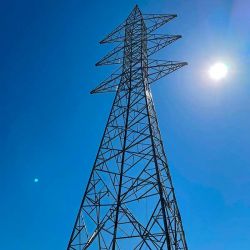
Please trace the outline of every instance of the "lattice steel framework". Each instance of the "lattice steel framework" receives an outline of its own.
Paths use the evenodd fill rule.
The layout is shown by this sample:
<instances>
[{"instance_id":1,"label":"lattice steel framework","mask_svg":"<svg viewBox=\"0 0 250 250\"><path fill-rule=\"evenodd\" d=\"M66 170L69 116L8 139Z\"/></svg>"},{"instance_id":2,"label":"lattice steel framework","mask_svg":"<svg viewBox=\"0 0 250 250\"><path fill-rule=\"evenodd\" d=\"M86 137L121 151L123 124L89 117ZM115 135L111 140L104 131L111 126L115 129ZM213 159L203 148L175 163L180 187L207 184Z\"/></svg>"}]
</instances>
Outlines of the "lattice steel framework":
<instances>
[{"instance_id":1,"label":"lattice steel framework","mask_svg":"<svg viewBox=\"0 0 250 250\"><path fill-rule=\"evenodd\" d=\"M104 133L84 196L78 214L68 246L68 250L98 249L103 250L143 250L147 249L188 250L187 246L168 166L158 125L150 88L150 84L162 77L178 69L188 63L158 60L149 58L153 54L181 37L176 35L171 36L152 33L156 30L177 16L175 15L157 15L151 14L143 15L137 5L125 21L104 39L100 43L109 43L114 42L118 43L117 47L100 60L96 65L122 64L119 69L90 93L115 92L116 94Z\"/></svg>"}]
</instances>

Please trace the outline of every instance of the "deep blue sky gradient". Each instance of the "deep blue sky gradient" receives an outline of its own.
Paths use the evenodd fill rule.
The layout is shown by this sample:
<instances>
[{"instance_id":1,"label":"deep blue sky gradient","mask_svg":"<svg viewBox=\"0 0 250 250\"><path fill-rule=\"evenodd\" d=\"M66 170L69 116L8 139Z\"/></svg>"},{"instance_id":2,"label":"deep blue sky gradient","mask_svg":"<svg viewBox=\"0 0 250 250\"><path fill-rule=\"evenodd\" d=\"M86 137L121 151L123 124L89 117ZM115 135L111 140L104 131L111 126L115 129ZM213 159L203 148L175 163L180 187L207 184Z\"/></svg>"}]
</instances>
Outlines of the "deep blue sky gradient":
<instances>
[{"instance_id":1,"label":"deep blue sky gradient","mask_svg":"<svg viewBox=\"0 0 250 250\"><path fill-rule=\"evenodd\" d=\"M250 4L241 0L178 0L174 1L152 0L61 1L57 0L51 1L12 0L0 2L0 179L0 249L15 250L60 250L66 247L109 112L113 95L109 94L90 96L89 91L93 88L112 71L112 68L97 68L93 65L112 47L99 45L98 41L125 19L137 2L144 13L177 13L179 17L161 29L161 33L182 34L184 38L157 54L154 58L189 61L189 65L154 84L152 88L162 134L165 145L190 250L248 250L250 243L250 148L250 82L250 21L249 16ZM217 86L207 77L207 71L210 65L218 59L227 62L230 69L228 78ZM33 182L36 177L40 179L38 183Z\"/></svg>"}]
</instances>

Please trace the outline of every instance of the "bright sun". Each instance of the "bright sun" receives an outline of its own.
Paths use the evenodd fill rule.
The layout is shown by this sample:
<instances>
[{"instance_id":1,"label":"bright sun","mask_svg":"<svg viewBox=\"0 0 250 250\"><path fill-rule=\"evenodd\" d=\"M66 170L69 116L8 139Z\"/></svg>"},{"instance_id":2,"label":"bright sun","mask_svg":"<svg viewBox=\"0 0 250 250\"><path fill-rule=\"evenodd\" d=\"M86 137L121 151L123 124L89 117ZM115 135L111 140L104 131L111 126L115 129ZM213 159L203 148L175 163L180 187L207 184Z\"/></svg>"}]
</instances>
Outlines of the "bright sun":
<instances>
[{"instance_id":1,"label":"bright sun","mask_svg":"<svg viewBox=\"0 0 250 250\"><path fill-rule=\"evenodd\" d=\"M210 67L209 72L208 71L210 78L216 81L217 81L221 80L226 77L228 73L228 69L227 65L221 62L218 62L216 63Z\"/></svg>"}]
</instances>

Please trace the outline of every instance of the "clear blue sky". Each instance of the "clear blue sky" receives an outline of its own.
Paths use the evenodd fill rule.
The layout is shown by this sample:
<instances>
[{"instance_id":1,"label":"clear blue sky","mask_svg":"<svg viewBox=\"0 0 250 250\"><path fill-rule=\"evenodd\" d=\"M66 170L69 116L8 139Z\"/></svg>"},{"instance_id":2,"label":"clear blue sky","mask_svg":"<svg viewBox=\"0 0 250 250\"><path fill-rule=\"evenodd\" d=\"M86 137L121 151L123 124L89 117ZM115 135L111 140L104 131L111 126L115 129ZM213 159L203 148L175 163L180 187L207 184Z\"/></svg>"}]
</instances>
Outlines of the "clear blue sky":
<instances>
[{"instance_id":1,"label":"clear blue sky","mask_svg":"<svg viewBox=\"0 0 250 250\"><path fill-rule=\"evenodd\" d=\"M91 96L89 92L107 75L111 72L111 68L95 68L94 64L101 58L110 47L100 46L98 42L127 16L137 2L144 13L177 13L179 17L163 28L160 32L171 34L182 34L183 38L157 55L157 58L188 61L190 65L151 86L176 191L190 250L249 250L250 240L250 135L249 131L250 123L250 35L249 2L240 0L178 0L174 1L152 0L61 1L57 0L51 1L12 0L0 2L0 186L0 248L10 250L65 250L83 193L85 188L110 108L113 95L108 94ZM229 66L229 75L219 86L215 86L206 74L210 65L217 60L226 61ZM34 182L35 177L39 178L39 182Z\"/></svg>"}]
</instances>

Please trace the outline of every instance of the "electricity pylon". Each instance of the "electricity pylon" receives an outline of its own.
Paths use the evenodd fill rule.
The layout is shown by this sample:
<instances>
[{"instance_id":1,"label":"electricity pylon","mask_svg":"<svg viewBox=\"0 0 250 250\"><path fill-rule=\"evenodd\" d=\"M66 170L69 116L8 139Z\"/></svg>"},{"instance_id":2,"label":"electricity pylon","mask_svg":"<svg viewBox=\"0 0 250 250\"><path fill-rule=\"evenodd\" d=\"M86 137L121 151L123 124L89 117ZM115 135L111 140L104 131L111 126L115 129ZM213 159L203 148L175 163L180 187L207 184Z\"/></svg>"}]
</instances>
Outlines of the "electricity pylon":
<instances>
[{"instance_id":1,"label":"electricity pylon","mask_svg":"<svg viewBox=\"0 0 250 250\"><path fill-rule=\"evenodd\" d=\"M150 84L187 64L183 62L156 60L149 58L153 54L181 37L177 35L170 36L152 33L157 29L177 16L175 15L157 15L151 14L143 15L137 5L125 21L104 39L100 43L119 43L114 49L99 61L97 65L121 64L120 68L90 93L116 92L115 97L105 130L78 214L68 246L67 250L81 250L85 249L98 250L143 250L147 249L188 250L181 219L165 154L150 89Z\"/></svg>"}]
</instances>

